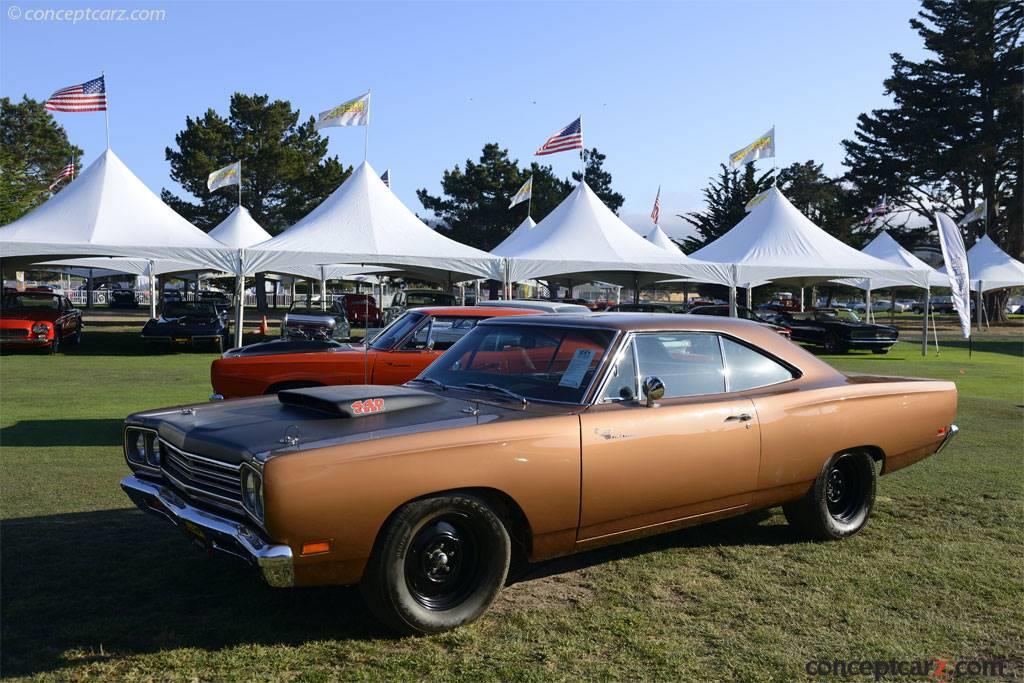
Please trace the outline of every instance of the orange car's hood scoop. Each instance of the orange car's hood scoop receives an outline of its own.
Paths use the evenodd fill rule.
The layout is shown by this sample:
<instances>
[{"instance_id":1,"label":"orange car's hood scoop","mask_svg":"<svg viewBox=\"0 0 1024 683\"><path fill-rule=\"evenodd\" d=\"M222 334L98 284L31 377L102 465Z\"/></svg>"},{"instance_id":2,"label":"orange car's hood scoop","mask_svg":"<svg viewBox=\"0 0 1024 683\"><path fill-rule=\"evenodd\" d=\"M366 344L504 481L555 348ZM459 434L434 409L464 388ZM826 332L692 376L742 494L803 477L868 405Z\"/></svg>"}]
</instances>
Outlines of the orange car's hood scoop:
<instances>
[{"instance_id":1,"label":"orange car's hood scoop","mask_svg":"<svg viewBox=\"0 0 1024 683\"><path fill-rule=\"evenodd\" d=\"M341 417L354 418L394 412L433 405L443 402L443 398L427 392L400 386L350 385L306 388L280 391L277 396L282 405L306 409Z\"/></svg>"}]
</instances>

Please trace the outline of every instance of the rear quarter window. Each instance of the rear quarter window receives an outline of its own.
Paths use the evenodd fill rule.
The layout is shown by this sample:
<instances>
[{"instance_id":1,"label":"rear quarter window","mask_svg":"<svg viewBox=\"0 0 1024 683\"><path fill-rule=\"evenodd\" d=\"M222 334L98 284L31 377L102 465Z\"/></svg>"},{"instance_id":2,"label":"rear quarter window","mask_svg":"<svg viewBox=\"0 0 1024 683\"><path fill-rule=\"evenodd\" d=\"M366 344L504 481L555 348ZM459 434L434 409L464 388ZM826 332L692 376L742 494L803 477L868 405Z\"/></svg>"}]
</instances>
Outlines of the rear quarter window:
<instances>
[{"instance_id":1,"label":"rear quarter window","mask_svg":"<svg viewBox=\"0 0 1024 683\"><path fill-rule=\"evenodd\" d=\"M794 379L795 375L790 369L759 351L728 338L722 336L722 342L726 366L726 374L729 392L736 392L776 384Z\"/></svg>"}]
</instances>

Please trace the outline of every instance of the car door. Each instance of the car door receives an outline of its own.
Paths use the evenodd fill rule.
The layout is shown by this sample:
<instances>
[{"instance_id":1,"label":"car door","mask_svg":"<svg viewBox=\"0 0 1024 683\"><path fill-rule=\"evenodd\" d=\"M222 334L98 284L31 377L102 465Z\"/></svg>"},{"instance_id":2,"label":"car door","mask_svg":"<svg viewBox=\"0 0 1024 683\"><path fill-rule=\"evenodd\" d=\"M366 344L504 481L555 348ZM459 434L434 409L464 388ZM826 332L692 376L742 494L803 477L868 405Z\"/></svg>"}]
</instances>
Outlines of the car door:
<instances>
[{"instance_id":1,"label":"car door","mask_svg":"<svg viewBox=\"0 0 1024 683\"><path fill-rule=\"evenodd\" d=\"M583 542L643 528L746 506L756 486L760 455L759 424L751 400L726 392L722 346L717 334L695 332L637 333L622 350L596 404L581 415L582 481L579 541ZM640 395L643 378L656 376L666 385L665 397L649 408Z\"/></svg>"},{"instance_id":2,"label":"car door","mask_svg":"<svg viewBox=\"0 0 1024 683\"><path fill-rule=\"evenodd\" d=\"M819 344L823 342L826 330L825 327L814 319L813 314L804 313L796 315L787 316L789 322L786 324L791 328L793 340Z\"/></svg>"},{"instance_id":3,"label":"car door","mask_svg":"<svg viewBox=\"0 0 1024 683\"><path fill-rule=\"evenodd\" d=\"M416 328L392 349L380 353L373 367L373 383L391 385L403 383L416 376L439 356L443 351L433 349L432 329L434 316L426 316Z\"/></svg>"}]
</instances>

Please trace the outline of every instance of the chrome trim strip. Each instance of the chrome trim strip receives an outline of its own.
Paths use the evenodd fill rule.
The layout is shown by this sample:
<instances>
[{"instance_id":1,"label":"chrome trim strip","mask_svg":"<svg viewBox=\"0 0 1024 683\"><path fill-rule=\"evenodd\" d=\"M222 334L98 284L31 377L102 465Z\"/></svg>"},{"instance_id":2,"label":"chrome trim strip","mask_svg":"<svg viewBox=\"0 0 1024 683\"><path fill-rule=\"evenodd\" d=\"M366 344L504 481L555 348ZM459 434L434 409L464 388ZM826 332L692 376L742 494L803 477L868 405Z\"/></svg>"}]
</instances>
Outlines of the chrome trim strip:
<instances>
[{"instance_id":1,"label":"chrome trim strip","mask_svg":"<svg viewBox=\"0 0 1024 683\"><path fill-rule=\"evenodd\" d=\"M935 452L936 454L940 452L957 436L960 431L958 425L952 423L949 427L942 441Z\"/></svg>"},{"instance_id":2,"label":"chrome trim strip","mask_svg":"<svg viewBox=\"0 0 1024 683\"><path fill-rule=\"evenodd\" d=\"M242 524L190 505L168 488L141 480L132 475L121 480L121 487L141 510L154 513L168 520L192 538L197 538L196 527L202 532L203 539L208 541L209 547L220 552L238 557L258 567L269 585L275 587L290 587L294 585L293 555L290 546L272 544L255 531Z\"/></svg>"}]
</instances>

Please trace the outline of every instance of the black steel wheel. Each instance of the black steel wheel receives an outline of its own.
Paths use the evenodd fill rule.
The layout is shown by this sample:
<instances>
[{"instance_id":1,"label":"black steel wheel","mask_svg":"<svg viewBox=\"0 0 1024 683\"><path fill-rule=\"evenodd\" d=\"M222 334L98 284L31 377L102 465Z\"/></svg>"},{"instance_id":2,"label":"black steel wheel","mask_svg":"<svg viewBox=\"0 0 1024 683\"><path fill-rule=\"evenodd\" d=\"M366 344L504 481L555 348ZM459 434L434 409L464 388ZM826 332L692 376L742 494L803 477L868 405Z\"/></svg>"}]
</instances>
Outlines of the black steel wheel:
<instances>
[{"instance_id":1,"label":"black steel wheel","mask_svg":"<svg viewBox=\"0 0 1024 683\"><path fill-rule=\"evenodd\" d=\"M844 353L846 350L838 334L833 332L826 334L824 341L824 348L827 353L833 354Z\"/></svg>"},{"instance_id":2,"label":"black steel wheel","mask_svg":"<svg viewBox=\"0 0 1024 683\"><path fill-rule=\"evenodd\" d=\"M801 499L783 506L784 512L788 522L811 537L820 540L836 540L849 537L859 532L866 524L872 510L876 492L877 474L874 461L869 454L861 452L846 452L831 456L821 470L808 493Z\"/></svg>"},{"instance_id":3,"label":"black steel wheel","mask_svg":"<svg viewBox=\"0 0 1024 683\"><path fill-rule=\"evenodd\" d=\"M506 580L511 557L511 545L509 535L502 520L486 501L471 495L454 493L441 495L411 502L394 513L380 532L361 584L362 592L369 608L377 618L396 631L407 634L425 634L442 632L474 621L488 609Z\"/></svg>"}]
</instances>

